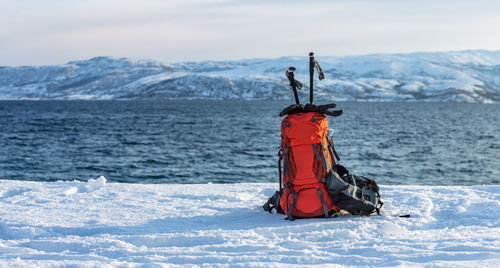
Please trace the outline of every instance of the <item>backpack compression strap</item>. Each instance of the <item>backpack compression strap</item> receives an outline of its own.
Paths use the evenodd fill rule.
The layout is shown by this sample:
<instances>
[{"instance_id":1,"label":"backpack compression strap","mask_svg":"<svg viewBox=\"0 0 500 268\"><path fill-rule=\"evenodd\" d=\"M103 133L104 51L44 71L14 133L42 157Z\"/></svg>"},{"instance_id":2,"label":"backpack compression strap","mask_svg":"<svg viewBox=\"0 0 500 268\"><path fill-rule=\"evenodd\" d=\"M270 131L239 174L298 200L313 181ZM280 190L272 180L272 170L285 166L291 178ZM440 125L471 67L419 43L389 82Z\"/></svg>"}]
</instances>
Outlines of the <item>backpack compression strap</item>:
<instances>
[{"instance_id":1,"label":"backpack compression strap","mask_svg":"<svg viewBox=\"0 0 500 268\"><path fill-rule=\"evenodd\" d=\"M278 151L278 163L279 179L279 188L281 192L283 190L282 179L281 161L283 159L282 154L281 145Z\"/></svg>"},{"instance_id":2,"label":"backpack compression strap","mask_svg":"<svg viewBox=\"0 0 500 268\"><path fill-rule=\"evenodd\" d=\"M321 188L317 188L317 191L321 202L324 210L325 218L328 218L329 216L329 214L327 206L323 196L323 194L321 190Z\"/></svg>"},{"instance_id":3,"label":"backpack compression strap","mask_svg":"<svg viewBox=\"0 0 500 268\"><path fill-rule=\"evenodd\" d=\"M288 158L289 160L289 151L290 147L286 147L285 149L284 156L284 170L285 174L287 177L287 179L290 175L289 166Z\"/></svg>"},{"instance_id":4,"label":"backpack compression strap","mask_svg":"<svg viewBox=\"0 0 500 268\"><path fill-rule=\"evenodd\" d=\"M334 147L333 138L332 140L331 136L327 135L328 146L329 152L330 150L330 155L334 155L337 160L337 162L340 161L340 158L337 153ZM334 162L333 160L332 162Z\"/></svg>"},{"instance_id":5,"label":"backpack compression strap","mask_svg":"<svg viewBox=\"0 0 500 268\"><path fill-rule=\"evenodd\" d=\"M294 192L293 199L293 201L291 205L288 209L287 214L287 218L284 219L287 220L293 221L296 219L290 214L292 214L292 210L295 208L298 197L298 192Z\"/></svg>"}]
</instances>

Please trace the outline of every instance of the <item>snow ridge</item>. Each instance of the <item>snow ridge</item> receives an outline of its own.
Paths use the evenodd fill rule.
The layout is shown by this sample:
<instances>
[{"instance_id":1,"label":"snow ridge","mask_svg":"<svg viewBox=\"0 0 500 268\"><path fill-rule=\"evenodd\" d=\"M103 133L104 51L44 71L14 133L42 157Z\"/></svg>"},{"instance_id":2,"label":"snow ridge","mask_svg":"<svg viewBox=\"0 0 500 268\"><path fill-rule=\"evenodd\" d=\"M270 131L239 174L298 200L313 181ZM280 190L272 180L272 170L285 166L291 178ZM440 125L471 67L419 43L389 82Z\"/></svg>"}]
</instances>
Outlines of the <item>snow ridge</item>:
<instances>
[{"instance_id":1,"label":"snow ridge","mask_svg":"<svg viewBox=\"0 0 500 268\"><path fill-rule=\"evenodd\" d=\"M166 64L150 60L136 61L125 58L97 57L89 60L73 61L63 65L45 66L0 67L0 99L18 100L23 99L43 100L48 99L64 100L85 99L99 100L116 99L120 100L135 99L200 99L291 100L292 96L284 72L290 66L297 67L296 78L308 85L308 57L285 57L274 59L255 59L232 61L185 62ZM500 51L473 50L469 51L400 54L381 54L341 57L316 56L325 73L325 80L315 83L315 95L317 100L334 101L451 101L476 102L500 102ZM308 91L306 85L304 90L299 93L305 101Z\"/></svg>"}]
</instances>

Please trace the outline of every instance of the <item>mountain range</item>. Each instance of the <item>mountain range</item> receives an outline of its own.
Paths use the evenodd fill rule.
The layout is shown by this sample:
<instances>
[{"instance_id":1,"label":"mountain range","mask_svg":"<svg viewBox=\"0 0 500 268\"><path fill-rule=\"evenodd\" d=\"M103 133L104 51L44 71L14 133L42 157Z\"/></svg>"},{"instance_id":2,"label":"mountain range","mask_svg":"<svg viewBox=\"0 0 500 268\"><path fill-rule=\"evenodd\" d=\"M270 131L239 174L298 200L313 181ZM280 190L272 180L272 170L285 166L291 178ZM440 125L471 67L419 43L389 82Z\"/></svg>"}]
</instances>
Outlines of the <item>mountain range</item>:
<instances>
[{"instance_id":1,"label":"mountain range","mask_svg":"<svg viewBox=\"0 0 500 268\"><path fill-rule=\"evenodd\" d=\"M305 85L299 95L304 102L308 99L309 69L308 55L283 57L274 59L254 59L227 61L182 62L167 64L151 60L134 60L126 58L96 57L88 60L72 61L62 65L42 66L22 66L18 67L0 66L0 99L9 100L31 99L36 100L104 100L115 99L119 100L142 99L221 99L270 100L293 99L292 92L285 74L287 68L294 65L297 69L294 77ZM334 101L439 101L496 103L500 102L500 51L471 50L450 52L422 52L406 54L377 54L356 56L333 57L317 55L316 58L324 72L326 78L320 81L315 75L315 100Z\"/></svg>"}]
</instances>

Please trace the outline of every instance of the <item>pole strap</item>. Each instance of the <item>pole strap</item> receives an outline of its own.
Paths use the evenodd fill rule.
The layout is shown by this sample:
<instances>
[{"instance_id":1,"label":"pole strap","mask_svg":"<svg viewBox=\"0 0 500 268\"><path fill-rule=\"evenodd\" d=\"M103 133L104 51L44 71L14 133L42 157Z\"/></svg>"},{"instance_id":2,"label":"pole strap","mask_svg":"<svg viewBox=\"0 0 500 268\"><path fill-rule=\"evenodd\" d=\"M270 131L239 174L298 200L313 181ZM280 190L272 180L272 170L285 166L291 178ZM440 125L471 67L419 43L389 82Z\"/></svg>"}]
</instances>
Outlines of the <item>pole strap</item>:
<instances>
[{"instance_id":1,"label":"pole strap","mask_svg":"<svg viewBox=\"0 0 500 268\"><path fill-rule=\"evenodd\" d=\"M318 73L318 76L319 80L323 80L324 78L324 74L320 66L317 61L316 61L314 57L313 60L313 64L316 69Z\"/></svg>"}]
</instances>

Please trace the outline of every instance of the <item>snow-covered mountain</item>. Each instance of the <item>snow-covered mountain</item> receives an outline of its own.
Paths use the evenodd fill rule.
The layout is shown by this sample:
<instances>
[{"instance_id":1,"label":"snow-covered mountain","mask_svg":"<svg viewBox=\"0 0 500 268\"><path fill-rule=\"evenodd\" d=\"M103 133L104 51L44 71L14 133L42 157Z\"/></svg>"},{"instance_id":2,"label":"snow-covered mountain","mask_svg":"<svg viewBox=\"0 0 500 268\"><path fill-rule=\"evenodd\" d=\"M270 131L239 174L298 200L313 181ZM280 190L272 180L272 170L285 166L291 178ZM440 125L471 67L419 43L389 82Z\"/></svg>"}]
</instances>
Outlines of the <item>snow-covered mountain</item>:
<instances>
[{"instance_id":1,"label":"snow-covered mountain","mask_svg":"<svg viewBox=\"0 0 500 268\"><path fill-rule=\"evenodd\" d=\"M299 92L304 103L308 98L308 56L303 57L285 57L274 59L256 59L232 61L187 62L168 64L152 61L136 61L124 58L97 57L89 60L69 62L63 65L45 66L0 67L0 99L288 99L292 100L292 93L284 73L289 66L297 66L296 79L303 82L305 90ZM321 81L315 80L315 100L397 101L455 101L478 102L500 102L500 51L474 50L470 51L399 54L381 54L341 57L316 56L325 74L325 79Z\"/></svg>"}]
</instances>

